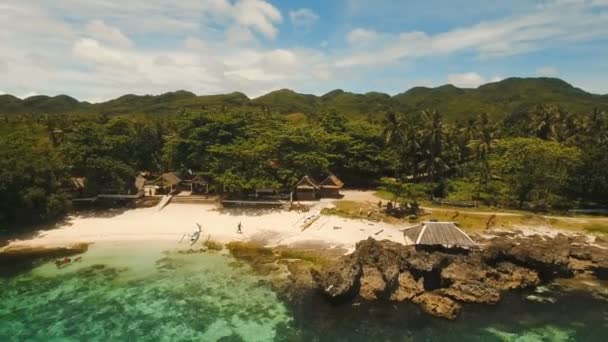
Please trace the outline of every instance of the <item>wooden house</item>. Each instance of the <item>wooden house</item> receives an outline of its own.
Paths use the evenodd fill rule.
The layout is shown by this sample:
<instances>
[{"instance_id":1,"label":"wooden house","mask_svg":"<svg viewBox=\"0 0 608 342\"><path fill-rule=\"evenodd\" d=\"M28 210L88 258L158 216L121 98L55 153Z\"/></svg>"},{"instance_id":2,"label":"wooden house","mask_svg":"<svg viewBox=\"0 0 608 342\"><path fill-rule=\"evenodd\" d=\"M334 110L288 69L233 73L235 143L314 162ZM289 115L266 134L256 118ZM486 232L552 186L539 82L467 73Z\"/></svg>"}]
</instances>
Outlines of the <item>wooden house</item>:
<instances>
[{"instance_id":1,"label":"wooden house","mask_svg":"<svg viewBox=\"0 0 608 342\"><path fill-rule=\"evenodd\" d=\"M320 192L320 188L316 181L309 176L305 175L295 186L295 196L297 200L304 201L310 201L318 199Z\"/></svg>"},{"instance_id":2,"label":"wooden house","mask_svg":"<svg viewBox=\"0 0 608 342\"><path fill-rule=\"evenodd\" d=\"M323 180L320 184L320 191L321 197L336 198L340 198L341 196L340 191L344 185L344 184L339 178L332 174L331 174Z\"/></svg>"},{"instance_id":3,"label":"wooden house","mask_svg":"<svg viewBox=\"0 0 608 342\"><path fill-rule=\"evenodd\" d=\"M170 193L176 191L178 186L182 182L181 178L177 176L174 172L169 172L161 175L154 181L155 185L159 186L165 193Z\"/></svg>"}]
</instances>

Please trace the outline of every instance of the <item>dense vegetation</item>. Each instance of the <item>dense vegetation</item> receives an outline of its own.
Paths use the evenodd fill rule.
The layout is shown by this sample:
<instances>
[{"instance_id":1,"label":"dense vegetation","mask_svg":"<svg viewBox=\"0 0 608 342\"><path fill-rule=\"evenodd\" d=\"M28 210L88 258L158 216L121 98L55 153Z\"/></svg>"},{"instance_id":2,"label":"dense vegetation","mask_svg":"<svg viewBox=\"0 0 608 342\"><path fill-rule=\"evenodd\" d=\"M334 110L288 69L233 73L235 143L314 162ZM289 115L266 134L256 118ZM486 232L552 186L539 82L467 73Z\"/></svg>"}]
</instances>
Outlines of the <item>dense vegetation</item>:
<instances>
[{"instance_id":1,"label":"dense vegetation","mask_svg":"<svg viewBox=\"0 0 608 342\"><path fill-rule=\"evenodd\" d=\"M211 110L232 110L236 108L249 111L265 110L280 114L301 113L314 117L325 111L335 111L349 117L365 117L380 122L387 111L412 112L433 108L444 114L447 120L464 119L486 113L493 119L502 120L507 114L526 110L537 104L551 103L572 112L588 112L597 107L603 110L608 109L608 95L601 96L588 93L561 80L552 78L510 78L502 81L483 85L476 89L463 89L448 85L435 88L416 87L394 96L376 92L356 94L339 90L332 91L322 96L301 94L285 89L280 90L252 99L241 93L199 96L187 91L178 91L155 96L126 95L110 101L93 104L82 102L65 95L52 97L44 96L35 96L22 100L10 95L0 95L0 115L12 116L18 114L85 114L122 115L129 114L168 115L184 110L190 111Z\"/></svg>"},{"instance_id":2,"label":"dense vegetation","mask_svg":"<svg viewBox=\"0 0 608 342\"><path fill-rule=\"evenodd\" d=\"M473 90L441 87L427 92L439 93L437 102L421 94L428 90L416 88L407 92L419 100L416 105L394 105L404 94L393 97L377 93L358 95L335 91L318 98L280 90L252 101L239 94L198 97L184 91L153 97L126 96L101 104L86 104L64 97L28 99L0 106L4 119L0 126L0 226L56 219L69 209L69 196L65 190L70 177L86 177L85 195L103 192L126 193L132 190L134 177L138 171L161 172L171 170L186 173L191 171L210 181L216 191L243 191L270 187L287 190L304 174L319 178L332 171L352 187L384 187L402 199L439 198L537 210L562 209L576 206L608 204L608 156L604 147L608 141L608 115L601 109L606 97L587 94L560 81L533 80L521 90L513 85L525 80L503 80L503 86L514 87L510 93L503 91L504 103L492 97L466 102L485 93L499 94L496 83ZM559 83L560 93L551 88L534 103L525 93L540 82ZM552 97L567 93L575 97L552 101ZM55 112L45 108L51 99ZM460 107L450 110L449 103L459 103ZM318 104L333 100L332 107ZM459 101L451 91L462 93ZM203 97L207 103L195 105Z\"/></svg>"}]
</instances>

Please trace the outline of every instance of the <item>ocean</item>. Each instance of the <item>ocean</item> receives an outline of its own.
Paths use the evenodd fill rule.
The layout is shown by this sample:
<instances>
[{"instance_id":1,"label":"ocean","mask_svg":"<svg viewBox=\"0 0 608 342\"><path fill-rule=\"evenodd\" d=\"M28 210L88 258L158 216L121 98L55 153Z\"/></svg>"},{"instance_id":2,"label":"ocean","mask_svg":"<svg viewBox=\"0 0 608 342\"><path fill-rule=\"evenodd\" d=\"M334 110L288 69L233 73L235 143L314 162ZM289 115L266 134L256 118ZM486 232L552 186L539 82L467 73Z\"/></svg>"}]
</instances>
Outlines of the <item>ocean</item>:
<instances>
[{"instance_id":1,"label":"ocean","mask_svg":"<svg viewBox=\"0 0 608 342\"><path fill-rule=\"evenodd\" d=\"M0 278L0 341L604 341L608 340L608 302L584 292L564 292L550 291L531 297L529 292L511 293L495 306L467 305L456 320L450 321L428 316L412 304L369 303L333 305L314 293L299 302L287 302L274 292L268 280L228 254L215 252L188 253L160 243L131 244L98 244L91 246L80 262L58 269L52 261L10 277Z\"/></svg>"}]
</instances>

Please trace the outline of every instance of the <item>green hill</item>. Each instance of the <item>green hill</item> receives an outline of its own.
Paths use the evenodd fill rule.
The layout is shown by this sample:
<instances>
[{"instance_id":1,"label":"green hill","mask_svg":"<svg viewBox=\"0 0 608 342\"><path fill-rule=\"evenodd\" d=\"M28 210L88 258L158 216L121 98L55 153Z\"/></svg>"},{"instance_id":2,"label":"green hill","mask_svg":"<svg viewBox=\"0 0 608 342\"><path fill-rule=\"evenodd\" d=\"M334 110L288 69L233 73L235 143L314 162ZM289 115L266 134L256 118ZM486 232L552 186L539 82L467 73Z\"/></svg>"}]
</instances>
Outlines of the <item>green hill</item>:
<instances>
[{"instance_id":1,"label":"green hill","mask_svg":"<svg viewBox=\"0 0 608 342\"><path fill-rule=\"evenodd\" d=\"M195 110L237 108L261 108L284 114L299 113L314 116L325 111L336 111L348 116L380 117L388 111L408 112L431 108L439 109L448 119L459 119L486 112L496 119L502 118L512 113L518 112L538 104L555 104L575 112L585 112L597 107L601 109L608 109L608 95L595 95L573 86L563 80L552 78L510 78L497 82L486 84L474 89L462 89L449 84L433 88L416 87L394 96L377 92L361 94L335 90L321 96L298 93L288 89L277 90L252 100L242 93L237 92L226 94L198 96L190 92L181 90L160 95L127 95L105 102L93 104L82 102L65 95L52 97L44 96L35 96L22 100L10 95L0 95L0 115L31 114L89 113L113 115L142 114L153 115L162 115L174 113L183 110Z\"/></svg>"}]
</instances>

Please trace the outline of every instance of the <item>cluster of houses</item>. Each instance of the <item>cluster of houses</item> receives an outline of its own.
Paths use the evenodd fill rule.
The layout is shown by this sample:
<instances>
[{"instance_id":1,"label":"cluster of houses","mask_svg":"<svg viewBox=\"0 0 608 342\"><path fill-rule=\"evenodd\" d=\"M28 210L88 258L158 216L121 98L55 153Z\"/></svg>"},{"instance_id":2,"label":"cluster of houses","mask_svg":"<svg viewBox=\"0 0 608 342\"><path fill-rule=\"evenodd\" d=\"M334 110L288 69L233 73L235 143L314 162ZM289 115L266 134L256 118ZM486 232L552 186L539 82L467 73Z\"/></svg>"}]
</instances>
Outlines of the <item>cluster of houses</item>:
<instances>
[{"instance_id":1,"label":"cluster of houses","mask_svg":"<svg viewBox=\"0 0 608 342\"><path fill-rule=\"evenodd\" d=\"M194 175L184 179L174 172L167 172L155 177L147 172L141 172L134 178L133 189L124 194L98 195L95 197L111 196L114 198L123 197L127 198L147 196L153 196L178 193L182 196L197 195L206 195L210 193L210 183L200 176ZM289 194L284 193L290 200L305 201L317 200L323 198L342 198L340 191L345 184L334 174L329 174L323 181L318 182L308 175L303 176L299 182L291 189ZM82 195L86 182L86 178L75 177L70 180L70 185L74 198L84 199ZM278 189L256 189L253 197L257 198L276 199L281 197Z\"/></svg>"}]
</instances>

